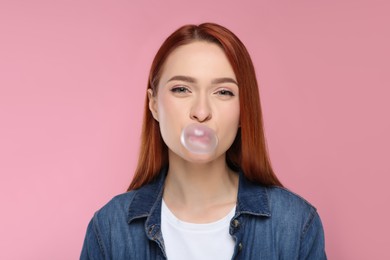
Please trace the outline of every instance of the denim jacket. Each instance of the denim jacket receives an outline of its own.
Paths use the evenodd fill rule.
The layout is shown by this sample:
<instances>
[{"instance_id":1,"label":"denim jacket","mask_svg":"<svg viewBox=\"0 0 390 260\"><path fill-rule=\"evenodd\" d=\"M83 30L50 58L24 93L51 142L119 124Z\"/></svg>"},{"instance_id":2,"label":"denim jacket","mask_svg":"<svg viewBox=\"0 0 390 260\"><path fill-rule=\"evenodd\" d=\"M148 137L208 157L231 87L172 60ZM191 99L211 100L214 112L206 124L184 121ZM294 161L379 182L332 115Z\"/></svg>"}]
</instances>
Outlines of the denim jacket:
<instances>
[{"instance_id":1,"label":"denim jacket","mask_svg":"<svg viewBox=\"0 0 390 260\"><path fill-rule=\"evenodd\" d=\"M251 183L240 172L238 194L235 214L230 223L229 231L235 242L235 247L232 259L259 259L269 260L280 259L291 260L300 259L321 260L326 259L324 247L324 236L322 224L315 208L302 198L283 188L277 187L266 187ZM88 226L86 235L80 259L84 260L113 259L117 260L142 259L166 259L163 236L161 230L161 208L163 188L167 170L163 169L155 181L138 189L115 197L94 215Z\"/></svg>"}]
</instances>

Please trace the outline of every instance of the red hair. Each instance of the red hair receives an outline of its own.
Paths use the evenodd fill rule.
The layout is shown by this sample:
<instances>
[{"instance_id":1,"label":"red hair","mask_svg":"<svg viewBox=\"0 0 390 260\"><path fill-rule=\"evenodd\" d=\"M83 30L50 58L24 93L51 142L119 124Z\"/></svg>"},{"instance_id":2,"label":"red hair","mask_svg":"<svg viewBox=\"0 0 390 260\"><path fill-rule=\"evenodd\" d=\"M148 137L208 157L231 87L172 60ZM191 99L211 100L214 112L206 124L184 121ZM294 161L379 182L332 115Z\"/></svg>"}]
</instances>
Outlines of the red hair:
<instances>
[{"instance_id":1,"label":"red hair","mask_svg":"<svg viewBox=\"0 0 390 260\"><path fill-rule=\"evenodd\" d=\"M241 170L247 179L253 182L268 186L274 185L283 186L272 170L266 146L257 80L253 64L249 54L242 42L229 30L219 25L211 23L203 23L198 26L194 25L185 25L177 30L167 38L158 51L153 61L149 76L148 88L152 89L154 94L158 93L157 88L166 58L178 47L196 41L204 41L217 44L223 49L235 73L239 87L240 109L240 127L233 143L226 153L226 161L229 167L235 170ZM158 122L153 117L149 109L148 98L146 94L140 152L136 171L128 190L138 189L152 181L159 173L162 168L168 165L168 149L161 136Z\"/></svg>"}]
</instances>

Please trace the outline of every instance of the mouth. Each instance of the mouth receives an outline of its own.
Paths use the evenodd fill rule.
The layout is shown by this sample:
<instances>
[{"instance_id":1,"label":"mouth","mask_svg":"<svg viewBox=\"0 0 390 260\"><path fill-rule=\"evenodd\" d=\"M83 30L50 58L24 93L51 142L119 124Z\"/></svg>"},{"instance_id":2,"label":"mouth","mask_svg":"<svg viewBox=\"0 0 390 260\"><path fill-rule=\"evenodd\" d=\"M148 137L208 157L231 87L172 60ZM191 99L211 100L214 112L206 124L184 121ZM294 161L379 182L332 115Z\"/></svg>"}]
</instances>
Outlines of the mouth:
<instances>
[{"instance_id":1,"label":"mouth","mask_svg":"<svg viewBox=\"0 0 390 260\"><path fill-rule=\"evenodd\" d=\"M204 130L196 129L194 131L194 135L197 136L204 136Z\"/></svg>"},{"instance_id":2,"label":"mouth","mask_svg":"<svg viewBox=\"0 0 390 260\"><path fill-rule=\"evenodd\" d=\"M196 153L209 153L213 151L216 147L218 143L218 139L213 129L201 124L193 124L186 127L182 130L181 141L185 148L190 151Z\"/></svg>"},{"instance_id":3,"label":"mouth","mask_svg":"<svg viewBox=\"0 0 390 260\"><path fill-rule=\"evenodd\" d=\"M210 137L205 131L199 130L195 130L194 133L187 136L189 142L190 142L195 145L206 146L210 143Z\"/></svg>"}]
</instances>

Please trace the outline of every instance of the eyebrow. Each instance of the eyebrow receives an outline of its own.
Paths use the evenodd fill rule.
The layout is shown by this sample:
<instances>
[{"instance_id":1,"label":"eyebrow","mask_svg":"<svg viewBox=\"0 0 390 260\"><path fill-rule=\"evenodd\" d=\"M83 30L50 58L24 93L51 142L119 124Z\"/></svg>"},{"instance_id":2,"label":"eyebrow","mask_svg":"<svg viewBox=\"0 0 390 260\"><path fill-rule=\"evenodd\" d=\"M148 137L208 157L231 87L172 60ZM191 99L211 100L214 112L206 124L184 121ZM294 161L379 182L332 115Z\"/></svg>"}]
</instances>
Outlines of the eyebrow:
<instances>
[{"instance_id":1,"label":"eyebrow","mask_svg":"<svg viewBox=\"0 0 390 260\"><path fill-rule=\"evenodd\" d=\"M178 81L182 81L190 83L197 83L197 80L194 78L189 76L177 75L178 76L174 76L167 81L168 82L177 80ZM223 77L221 78L216 78L211 81L212 84L228 83L232 83L237 85L238 87L238 83L233 79L228 77Z\"/></svg>"}]
</instances>

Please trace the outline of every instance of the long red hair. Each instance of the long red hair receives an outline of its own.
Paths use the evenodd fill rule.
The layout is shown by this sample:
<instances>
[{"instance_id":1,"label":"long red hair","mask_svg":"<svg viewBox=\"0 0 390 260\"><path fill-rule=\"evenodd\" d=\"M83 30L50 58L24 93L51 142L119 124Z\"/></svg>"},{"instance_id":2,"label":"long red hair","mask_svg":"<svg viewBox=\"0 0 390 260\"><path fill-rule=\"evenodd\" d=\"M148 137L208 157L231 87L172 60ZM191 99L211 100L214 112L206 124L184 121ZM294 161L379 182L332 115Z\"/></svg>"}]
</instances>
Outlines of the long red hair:
<instances>
[{"instance_id":1,"label":"long red hair","mask_svg":"<svg viewBox=\"0 0 390 260\"><path fill-rule=\"evenodd\" d=\"M235 170L241 170L247 179L253 182L268 186L274 185L283 186L272 170L266 146L258 87L255 71L250 56L242 42L229 30L219 25L212 23L204 23L199 25L185 25L177 30L167 38L158 51L153 61L149 75L148 89L152 89L154 94L158 93L157 88L163 68L164 63L171 52L178 47L196 41L205 41L217 44L223 49L235 73L239 87L240 109L240 127L233 143L226 153L226 161L229 167ZM147 94L145 100L140 152L136 171L128 190L138 189L152 181L159 173L162 168L168 165L168 149L161 136L158 122L153 117L149 109Z\"/></svg>"}]
</instances>

